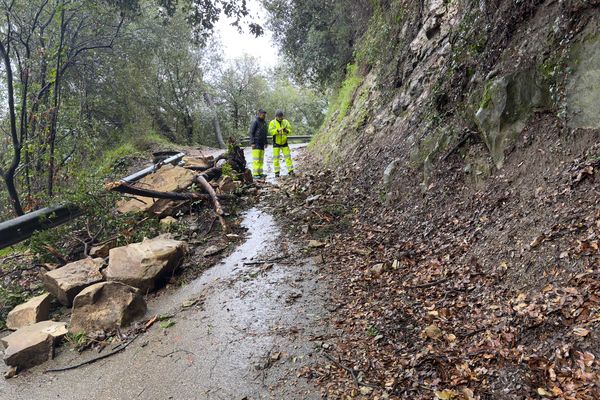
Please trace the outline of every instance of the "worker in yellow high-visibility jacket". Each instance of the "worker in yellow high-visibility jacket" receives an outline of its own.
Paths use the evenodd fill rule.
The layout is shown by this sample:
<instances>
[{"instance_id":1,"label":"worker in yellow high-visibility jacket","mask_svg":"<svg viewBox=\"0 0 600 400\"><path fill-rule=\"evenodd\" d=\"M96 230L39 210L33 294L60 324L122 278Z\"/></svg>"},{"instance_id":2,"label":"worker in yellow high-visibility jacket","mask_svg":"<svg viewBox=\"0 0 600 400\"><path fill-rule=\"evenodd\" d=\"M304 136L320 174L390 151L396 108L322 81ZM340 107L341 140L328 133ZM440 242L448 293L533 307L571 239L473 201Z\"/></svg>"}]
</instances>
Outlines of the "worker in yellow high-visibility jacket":
<instances>
[{"instance_id":1,"label":"worker in yellow high-visibility jacket","mask_svg":"<svg viewBox=\"0 0 600 400\"><path fill-rule=\"evenodd\" d=\"M287 136L292 134L292 130L291 125L288 120L284 119L284 111L278 110L275 115L276 118L270 122L268 130L273 139L273 153L274 171L277 178L280 174L280 152L282 152L285 159L288 175L294 175L293 163L290 149L288 145Z\"/></svg>"}]
</instances>

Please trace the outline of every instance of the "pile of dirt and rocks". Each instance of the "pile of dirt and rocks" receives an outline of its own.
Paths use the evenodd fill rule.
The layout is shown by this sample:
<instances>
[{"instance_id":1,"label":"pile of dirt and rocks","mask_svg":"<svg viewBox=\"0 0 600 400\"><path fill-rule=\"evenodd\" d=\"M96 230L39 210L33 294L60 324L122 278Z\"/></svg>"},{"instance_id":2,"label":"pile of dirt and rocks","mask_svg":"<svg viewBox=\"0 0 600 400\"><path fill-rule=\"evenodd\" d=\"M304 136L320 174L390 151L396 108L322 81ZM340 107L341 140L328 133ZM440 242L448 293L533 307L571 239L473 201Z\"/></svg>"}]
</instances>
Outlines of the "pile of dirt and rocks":
<instances>
[{"instance_id":1,"label":"pile of dirt and rocks","mask_svg":"<svg viewBox=\"0 0 600 400\"><path fill-rule=\"evenodd\" d=\"M336 310L331 322L342 332L323 351L323 363L305 372L306 377L320 381L327 397L439 399L509 399L536 398L593 399L600 397L600 341L597 333L600 326L600 249L600 186L595 176L600 168L599 131L577 131L574 136L563 134L557 118L541 112L535 116L501 169L485 180L470 182L459 154L450 157L432 173L426 190L419 190L419 178L407 173L401 175L403 191L391 200L377 191L378 185L366 185L368 179L352 170L325 171L311 167L301 179L282 184L271 200L292 229L291 234L305 242L307 252L319 258L333 280L330 303ZM323 165L309 154L305 166Z\"/></svg>"},{"instance_id":2,"label":"pile of dirt and rocks","mask_svg":"<svg viewBox=\"0 0 600 400\"><path fill-rule=\"evenodd\" d=\"M10 368L6 377L11 377L20 370L40 364L53 357L55 347L65 337L81 351L88 348L94 348L101 352L109 343L121 342L120 352L132 340L160 318L156 315L143 320L147 313L146 296L159 294L158 289L190 280L231 250L229 244L240 240L242 232L235 217L238 209L253 203L253 196L257 191L247 173L244 162L232 167L226 159L219 166L216 159L201 157L185 157L183 166L164 165L127 189L148 191L158 197L153 198L144 192L119 202L116 207L117 214L126 214L133 222L133 230L142 220L159 219L156 230L147 231L151 238L122 244L127 232L109 232L109 239L97 242L92 237L79 252L64 248L51 248L60 263L46 263L27 268L21 267L6 271L5 279L28 280L31 287L38 288L36 281L42 283L43 291L10 311L6 319L6 327L13 332L3 337L1 341L5 348L4 361ZM211 186L212 196L197 194L194 180L200 170L205 180ZM15 254L10 257L22 262L33 259L31 254ZM70 261L62 254L79 254L80 259ZM187 195L190 199L169 197ZM220 219L221 230L214 227ZM71 242L65 237L65 246ZM226 206L224 212L220 202Z\"/></svg>"}]
</instances>

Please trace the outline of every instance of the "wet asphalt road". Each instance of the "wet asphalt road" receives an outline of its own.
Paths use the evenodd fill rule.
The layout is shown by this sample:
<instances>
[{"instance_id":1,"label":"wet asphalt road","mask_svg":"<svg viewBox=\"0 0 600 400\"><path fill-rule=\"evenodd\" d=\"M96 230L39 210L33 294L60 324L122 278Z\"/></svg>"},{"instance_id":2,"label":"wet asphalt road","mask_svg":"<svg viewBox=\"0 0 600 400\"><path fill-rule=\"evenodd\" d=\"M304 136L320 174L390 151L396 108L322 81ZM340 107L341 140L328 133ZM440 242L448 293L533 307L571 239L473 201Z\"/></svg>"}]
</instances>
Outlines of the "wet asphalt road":
<instances>
[{"instance_id":1,"label":"wet asphalt road","mask_svg":"<svg viewBox=\"0 0 600 400\"><path fill-rule=\"evenodd\" d=\"M81 399L165 399L188 400L213 399L319 399L318 390L298 374L302 367L317 361L318 351L311 339L325 335L328 330L324 324L323 289L319 282L317 266L299 256L300 250L287 244L273 218L265 209L253 208L245 213L242 225L248 228L248 239L221 262L187 285L150 300L147 316L172 313L175 326L164 330L157 323L123 352L91 365L65 372L44 374L43 370L80 362L98 355L90 350L79 356L63 345L55 359L8 380L0 379L0 399L22 400ZM290 253L291 257L278 264L244 265L245 261L274 257L283 252ZM194 306L181 309L190 300L198 300Z\"/></svg>"}]
</instances>

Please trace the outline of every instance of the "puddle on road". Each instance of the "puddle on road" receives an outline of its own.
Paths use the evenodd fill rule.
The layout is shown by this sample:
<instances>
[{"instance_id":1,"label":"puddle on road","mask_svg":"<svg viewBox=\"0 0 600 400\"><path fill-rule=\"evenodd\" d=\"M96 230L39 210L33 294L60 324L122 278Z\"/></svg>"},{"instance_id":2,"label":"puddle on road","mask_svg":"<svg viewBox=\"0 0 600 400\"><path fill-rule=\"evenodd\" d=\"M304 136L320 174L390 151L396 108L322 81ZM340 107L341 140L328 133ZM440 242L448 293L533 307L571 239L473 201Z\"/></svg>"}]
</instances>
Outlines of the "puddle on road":
<instances>
[{"instance_id":1,"label":"puddle on road","mask_svg":"<svg viewBox=\"0 0 600 400\"><path fill-rule=\"evenodd\" d=\"M275 242L280 233L272 215L255 207L243 213L241 226L247 229L247 235L244 242L234 252L206 271L202 275L175 292L171 296L158 298L158 304L150 305L149 314L161 314L172 312L175 307L179 307L185 301L201 295L206 287L218 280L232 278L235 271L243 266L243 262L255 259L259 260L267 257L265 249L269 249Z\"/></svg>"}]
</instances>

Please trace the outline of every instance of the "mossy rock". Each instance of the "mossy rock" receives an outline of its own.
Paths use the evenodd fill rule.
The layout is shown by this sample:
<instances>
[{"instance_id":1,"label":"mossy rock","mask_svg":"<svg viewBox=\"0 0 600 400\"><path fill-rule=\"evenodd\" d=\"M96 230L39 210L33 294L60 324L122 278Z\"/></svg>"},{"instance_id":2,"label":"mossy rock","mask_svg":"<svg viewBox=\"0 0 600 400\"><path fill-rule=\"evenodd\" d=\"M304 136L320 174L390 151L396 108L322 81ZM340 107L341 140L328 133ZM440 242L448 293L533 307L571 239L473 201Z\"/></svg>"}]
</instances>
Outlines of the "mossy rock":
<instances>
[{"instance_id":1,"label":"mossy rock","mask_svg":"<svg viewBox=\"0 0 600 400\"><path fill-rule=\"evenodd\" d=\"M521 133L531 115L537 110L549 109L552 105L549 87L537 69L531 68L498 78L486 84L478 110L475 115L475 120L483 140L489 150L493 161L497 168L501 168L504 163L506 150Z\"/></svg>"},{"instance_id":2,"label":"mossy rock","mask_svg":"<svg viewBox=\"0 0 600 400\"><path fill-rule=\"evenodd\" d=\"M567 81L566 89L567 125L572 128L600 128L600 35L598 26L590 26L586 30L579 41L574 44L569 55L568 67L572 72Z\"/></svg>"}]
</instances>

